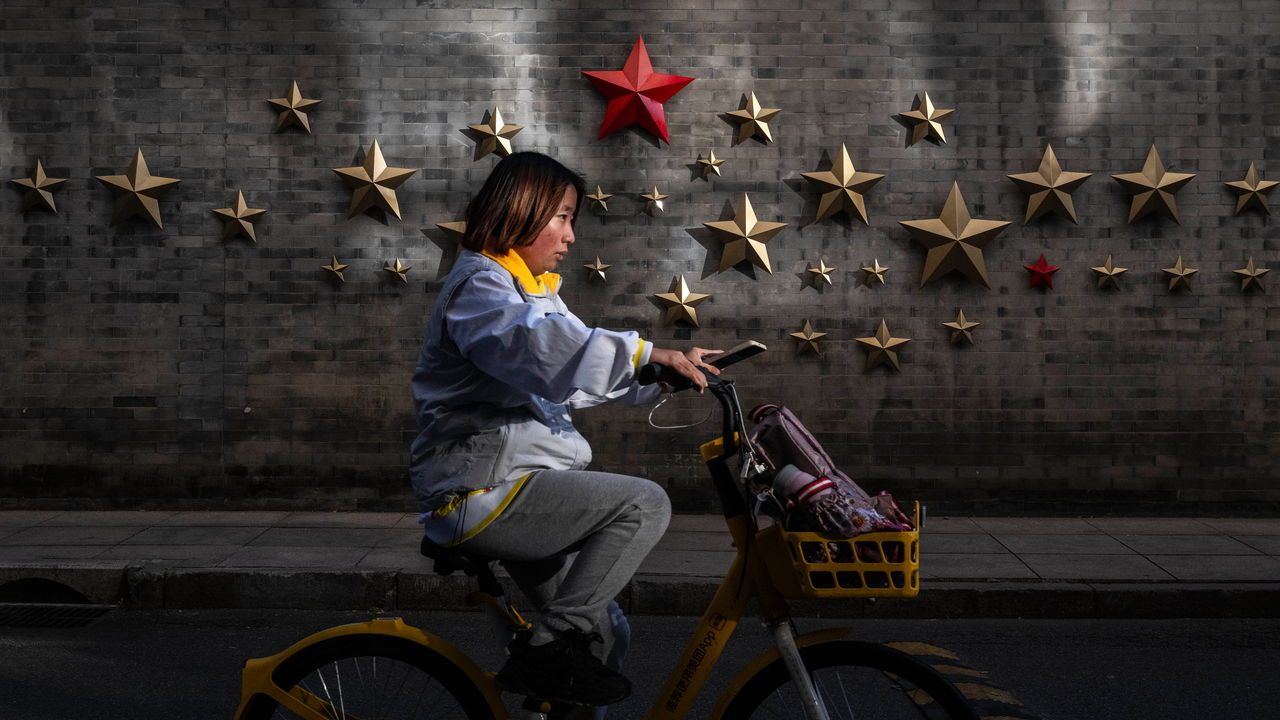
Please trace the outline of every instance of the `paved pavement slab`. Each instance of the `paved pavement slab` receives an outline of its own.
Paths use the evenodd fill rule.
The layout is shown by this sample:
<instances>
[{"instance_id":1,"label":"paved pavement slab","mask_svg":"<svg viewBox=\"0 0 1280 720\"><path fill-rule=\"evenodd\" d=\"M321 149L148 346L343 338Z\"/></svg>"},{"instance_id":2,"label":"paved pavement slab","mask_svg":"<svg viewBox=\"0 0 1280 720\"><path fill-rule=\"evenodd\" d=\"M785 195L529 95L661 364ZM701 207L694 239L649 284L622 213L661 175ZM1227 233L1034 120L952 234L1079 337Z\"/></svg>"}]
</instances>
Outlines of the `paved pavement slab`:
<instances>
[{"instance_id":1,"label":"paved pavement slab","mask_svg":"<svg viewBox=\"0 0 1280 720\"><path fill-rule=\"evenodd\" d=\"M107 511L0 511L0 584L20 577L46 577L78 587L90 597L148 607L234 607L266 602L270 607L345 607L341 603L379 602L387 607L460 608L475 582L458 574L443 579L431 574L431 563L417 553L421 530L414 513ZM1044 518L936 517L928 519L921 540L922 593L918 598L869 604L858 598L814 605L811 612L870 616L1009 617L1024 614L1070 617L1167 617L1179 615L1280 615L1280 518ZM700 613L735 556L730 536L720 515L679 515L619 598L643 612Z\"/></svg>"}]
</instances>

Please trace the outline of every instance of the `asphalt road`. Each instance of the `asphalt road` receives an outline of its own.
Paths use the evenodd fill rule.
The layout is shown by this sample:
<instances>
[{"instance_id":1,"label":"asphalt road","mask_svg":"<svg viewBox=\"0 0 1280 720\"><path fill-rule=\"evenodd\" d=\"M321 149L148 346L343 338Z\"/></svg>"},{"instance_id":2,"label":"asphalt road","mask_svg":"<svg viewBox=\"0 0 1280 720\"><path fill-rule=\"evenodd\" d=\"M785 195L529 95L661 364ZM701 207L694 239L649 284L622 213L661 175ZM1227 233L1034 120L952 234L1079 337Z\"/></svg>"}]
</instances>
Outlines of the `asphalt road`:
<instances>
[{"instance_id":1,"label":"asphalt road","mask_svg":"<svg viewBox=\"0 0 1280 720\"><path fill-rule=\"evenodd\" d=\"M1148 718L1276 718L1276 698L1280 696L1280 620L1050 621L1026 620L965 620L961 621L861 621L855 631L862 639L922 641L947 648L969 666L983 671L1045 720L1118 720ZM87 628L59 630L0 628L0 720L230 719L239 696L239 673L243 658L272 654L313 631L335 624L369 619L370 613L239 611L115 611ZM634 644L625 670L636 685L636 695L611 710L611 719L640 719L658 691L695 623L694 618L632 617ZM500 654L481 615L465 613L405 614L406 620L455 642L485 667L497 669ZM703 717L735 670L768 645L768 639L758 622L746 621L738 631L696 713ZM798 620L801 632L839 623L816 620Z\"/></svg>"}]
</instances>

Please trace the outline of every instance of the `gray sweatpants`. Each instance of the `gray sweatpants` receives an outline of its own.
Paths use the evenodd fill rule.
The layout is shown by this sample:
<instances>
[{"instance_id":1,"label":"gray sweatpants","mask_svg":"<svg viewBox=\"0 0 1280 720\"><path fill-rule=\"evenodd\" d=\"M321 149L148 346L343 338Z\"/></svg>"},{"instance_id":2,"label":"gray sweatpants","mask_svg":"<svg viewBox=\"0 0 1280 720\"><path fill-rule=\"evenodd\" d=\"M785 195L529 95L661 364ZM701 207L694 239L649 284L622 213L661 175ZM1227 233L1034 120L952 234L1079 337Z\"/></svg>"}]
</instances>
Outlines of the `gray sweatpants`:
<instances>
[{"instance_id":1,"label":"gray sweatpants","mask_svg":"<svg viewBox=\"0 0 1280 720\"><path fill-rule=\"evenodd\" d=\"M535 630L534 643L552 640L551 631L571 629L600 632L605 643L599 654L614 669L619 671L626 640L614 651L621 630L626 632L626 620L614 600L667 529L671 512L669 499L662 487L647 479L604 472L545 470L533 474L507 507L486 529L458 547L498 559L515 582L543 615Z\"/></svg>"}]
</instances>

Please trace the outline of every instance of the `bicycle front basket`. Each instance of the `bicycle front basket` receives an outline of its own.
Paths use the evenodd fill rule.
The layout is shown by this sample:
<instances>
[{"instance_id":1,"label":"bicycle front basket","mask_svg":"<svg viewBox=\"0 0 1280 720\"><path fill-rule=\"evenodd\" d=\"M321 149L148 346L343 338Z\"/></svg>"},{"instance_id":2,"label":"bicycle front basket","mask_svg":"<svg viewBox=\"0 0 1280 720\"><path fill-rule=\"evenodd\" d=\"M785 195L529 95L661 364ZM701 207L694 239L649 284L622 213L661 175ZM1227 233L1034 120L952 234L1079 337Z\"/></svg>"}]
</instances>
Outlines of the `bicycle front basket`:
<instances>
[{"instance_id":1,"label":"bicycle front basket","mask_svg":"<svg viewBox=\"0 0 1280 720\"><path fill-rule=\"evenodd\" d=\"M846 540L830 540L817 533L785 531L779 523L759 531L756 538L775 586L783 596L791 598L914 597L919 594L919 535L920 507L917 501L914 508L914 531L865 533Z\"/></svg>"}]
</instances>

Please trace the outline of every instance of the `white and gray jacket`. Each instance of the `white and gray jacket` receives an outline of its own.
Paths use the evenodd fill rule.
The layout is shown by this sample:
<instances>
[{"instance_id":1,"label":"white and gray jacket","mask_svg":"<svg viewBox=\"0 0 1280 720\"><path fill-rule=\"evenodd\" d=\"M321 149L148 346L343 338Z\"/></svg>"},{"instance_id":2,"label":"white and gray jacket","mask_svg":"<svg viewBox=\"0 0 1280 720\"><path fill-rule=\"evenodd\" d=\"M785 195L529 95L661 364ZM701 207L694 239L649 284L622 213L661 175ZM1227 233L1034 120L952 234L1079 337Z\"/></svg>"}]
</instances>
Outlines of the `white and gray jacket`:
<instances>
[{"instance_id":1,"label":"white and gray jacket","mask_svg":"<svg viewBox=\"0 0 1280 720\"><path fill-rule=\"evenodd\" d=\"M500 257L460 250L459 258L445 280L428 323L412 384L419 433L410 446L410 475L427 535L440 545L456 544L476 534L491 522L530 475L540 469L584 469L592 459L590 445L573 426L570 409L617 401L635 405L652 402L660 394L657 386L639 386L635 370L648 361L652 346L632 331L618 332L586 326L558 297L559 276L549 272L535 278L515 252Z\"/></svg>"}]
</instances>

